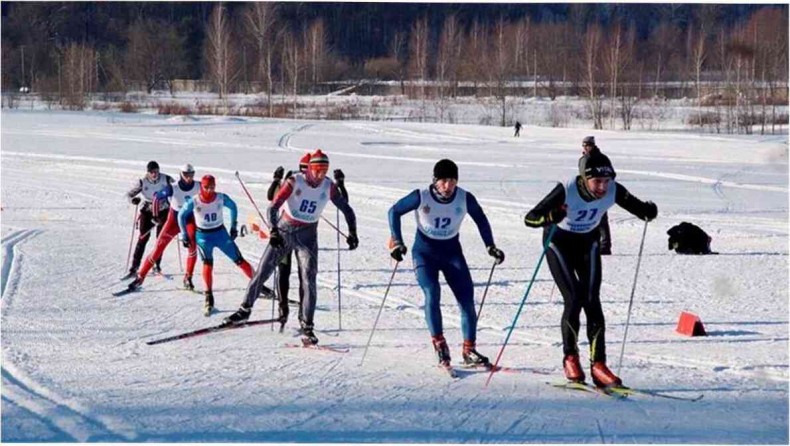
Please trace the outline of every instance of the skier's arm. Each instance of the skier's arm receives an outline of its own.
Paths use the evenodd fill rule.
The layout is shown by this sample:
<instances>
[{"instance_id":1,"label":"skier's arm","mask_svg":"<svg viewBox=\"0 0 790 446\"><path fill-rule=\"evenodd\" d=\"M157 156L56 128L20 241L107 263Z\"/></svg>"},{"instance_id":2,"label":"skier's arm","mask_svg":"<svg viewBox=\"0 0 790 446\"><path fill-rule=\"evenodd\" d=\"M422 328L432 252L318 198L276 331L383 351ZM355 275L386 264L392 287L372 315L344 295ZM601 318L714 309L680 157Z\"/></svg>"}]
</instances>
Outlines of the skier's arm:
<instances>
[{"instance_id":1,"label":"skier's arm","mask_svg":"<svg viewBox=\"0 0 790 446\"><path fill-rule=\"evenodd\" d=\"M294 188L295 180L292 176L291 178L287 179L275 196L267 210L268 218L272 229L277 227L279 215L279 211L282 206L289 198Z\"/></svg>"},{"instance_id":2,"label":"skier's arm","mask_svg":"<svg viewBox=\"0 0 790 446\"><path fill-rule=\"evenodd\" d=\"M172 197L174 192L172 184L168 183L165 188L161 191L160 191L155 194L155 198L158 200L166 200L171 197Z\"/></svg>"},{"instance_id":3,"label":"skier's arm","mask_svg":"<svg viewBox=\"0 0 790 446\"><path fill-rule=\"evenodd\" d=\"M230 218L231 228L235 228L237 225L237 220L238 212L236 203L227 195L223 193L224 201L224 205L230 212Z\"/></svg>"},{"instance_id":4,"label":"skier's arm","mask_svg":"<svg viewBox=\"0 0 790 446\"><path fill-rule=\"evenodd\" d=\"M466 197L467 212L475 222L477 226L485 246L487 247L495 245L489 221L476 199L471 193L467 192Z\"/></svg>"},{"instance_id":5,"label":"skier's arm","mask_svg":"<svg viewBox=\"0 0 790 446\"><path fill-rule=\"evenodd\" d=\"M346 220L350 234L356 234L357 230L355 213L348 203L347 199L343 196L338 187L333 183L330 187L330 199L335 206L342 212Z\"/></svg>"},{"instance_id":6,"label":"skier's arm","mask_svg":"<svg viewBox=\"0 0 790 446\"><path fill-rule=\"evenodd\" d=\"M535 228L547 226L553 223L557 223L565 216L563 208L565 201L565 188L560 182L542 201L526 214L524 221L526 226Z\"/></svg>"},{"instance_id":7,"label":"skier's arm","mask_svg":"<svg viewBox=\"0 0 790 446\"><path fill-rule=\"evenodd\" d=\"M134 184L134 185L127 193L127 199L131 204L135 204L139 203L139 199L138 198L137 203L134 203L133 200L142 190L142 181L141 179L137 179Z\"/></svg>"},{"instance_id":8,"label":"skier's arm","mask_svg":"<svg viewBox=\"0 0 790 446\"><path fill-rule=\"evenodd\" d=\"M187 222L189 215L193 213L194 207L194 202L190 197L186 197L186 201L179 211L178 216L178 222L179 228L183 239L188 237L186 228Z\"/></svg>"},{"instance_id":9,"label":"skier's arm","mask_svg":"<svg viewBox=\"0 0 790 446\"><path fill-rule=\"evenodd\" d=\"M615 195L615 203L630 213L643 220L653 220L657 215L658 210L656 205L649 201L645 203L630 193L625 187L618 183L613 184L616 188Z\"/></svg>"},{"instance_id":10,"label":"skier's arm","mask_svg":"<svg viewBox=\"0 0 790 446\"><path fill-rule=\"evenodd\" d=\"M276 195L280 186L280 180L275 179L271 184L267 192L267 200L272 201Z\"/></svg>"},{"instance_id":11,"label":"skier's arm","mask_svg":"<svg viewBox=\"0 0 790 446\"><path fill-rule=\"evenodd\" d=\"M420 194L419 190L415 190L403 198L402 198L391 207L388 212L388 216L391 234L393 241L397 244L404 245L403 241L401 227L401 223L400 219L402 215L415 210L420 206Z\"/></svg>"}]
</instances>

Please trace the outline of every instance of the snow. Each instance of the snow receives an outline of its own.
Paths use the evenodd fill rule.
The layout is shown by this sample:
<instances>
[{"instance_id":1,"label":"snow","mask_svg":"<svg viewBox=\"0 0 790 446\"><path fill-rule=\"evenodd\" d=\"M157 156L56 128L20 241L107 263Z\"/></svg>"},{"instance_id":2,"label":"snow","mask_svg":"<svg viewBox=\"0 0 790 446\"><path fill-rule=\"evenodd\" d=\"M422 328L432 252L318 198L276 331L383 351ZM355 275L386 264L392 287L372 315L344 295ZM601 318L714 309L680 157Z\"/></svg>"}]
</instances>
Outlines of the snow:
<instances>
[{"instance_id":1,"label":"snow","mask_svg":"<svg viewBox=\"0 0 790 446\"><path fill-rule=\"evenodd\" d=\"M788 443L788 136L739 136L599 131L524 126L521 138L512 138L512 130L488 126L347 121L342 122L203 117L175 118L114 113L2 110L2 164L2 441L271 442L462 443ZM498 373L486 388L487 372L460 370L455 382L437 367L423 315L423 298L408 260L398 269L364 364L360 360L394 266L388 255L387 208L411 190L428 185L434 161L449 156L460 165L460 185L477 196L491 222L495 238L508 257L495 271L479 326L478 350L494 359L502 346L541 253L541 231L525 228L522 216L559 182L575 174L582 136L592 134L615 165L619 181L638 197L658 203L660 217L648 226L621 375L628 386L687 397L705 395L696 403L637 396L619 402L600 395L554 389L544 383L562 379L559 322L563 304L544 262L500 363L521 373ZM175 242L164 254L165 277L148 277L142 292L116 298L129 246L132 209L123 196L153 158L172 176L186 161L217 178L218 189L237 200L242 225L257 215L234 176L237 170L261 207L275 167L295 168L303 152L320 148L328 153L333 169L342 167L359 224L360 248L350 253L341 245L342 329L338 329L336 234L327 224L320 224L319 296L316 326L321 344L350 349L348 354L285 347L297 340L295 307L284 335L263 325L148 347L145 342L218 323L240 305L247 280L229 260L216 252L214 285L218 314L202 316L202 297L182 290ZM619 207L610 211L614 255L603 259L602 303L606 317L609 363L616 372L643 224ZM712 236L716 256L681 256L667 250L667 229L684 220L699 225ZM492 263L471 220L462 227L461 238L480 301ZM454 362L460 360L460 316L449 289L445 285L442 312ZM699 314L710 336L690 338L673 333L681 310ZM265 242L250 236L237 240L245 257L256 265ZM271 318L271 302L260 299L253 311L253 319ZM413 240L414 220L407 216L402 221L408 242ZM334 223L336 213L329 207L324 215ZM581 343L583 362L588 359L586 340Z\"/></svg>"}]
</instances>

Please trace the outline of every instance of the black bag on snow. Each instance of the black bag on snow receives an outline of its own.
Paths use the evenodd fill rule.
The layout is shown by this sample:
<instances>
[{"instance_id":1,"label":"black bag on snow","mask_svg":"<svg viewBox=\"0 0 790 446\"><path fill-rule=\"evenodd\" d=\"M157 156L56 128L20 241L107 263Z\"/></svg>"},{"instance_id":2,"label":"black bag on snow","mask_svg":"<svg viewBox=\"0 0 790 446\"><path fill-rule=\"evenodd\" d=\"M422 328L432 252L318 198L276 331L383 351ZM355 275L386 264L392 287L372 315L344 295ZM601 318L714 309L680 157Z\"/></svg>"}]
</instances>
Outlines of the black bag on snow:
<instances>
[{"instance_id":1,"label":"black bag on snow","mask_svg":"<svg viewBox=\"0 0 790 446\"><path fill-rule=\"evenodd\" d=\"M711 238L704 230L693 224L686 222L682 222L666 231L669 236L668 249L673 250L680 254L713 254L710 248Z\"/></svg>"}]
</instances>

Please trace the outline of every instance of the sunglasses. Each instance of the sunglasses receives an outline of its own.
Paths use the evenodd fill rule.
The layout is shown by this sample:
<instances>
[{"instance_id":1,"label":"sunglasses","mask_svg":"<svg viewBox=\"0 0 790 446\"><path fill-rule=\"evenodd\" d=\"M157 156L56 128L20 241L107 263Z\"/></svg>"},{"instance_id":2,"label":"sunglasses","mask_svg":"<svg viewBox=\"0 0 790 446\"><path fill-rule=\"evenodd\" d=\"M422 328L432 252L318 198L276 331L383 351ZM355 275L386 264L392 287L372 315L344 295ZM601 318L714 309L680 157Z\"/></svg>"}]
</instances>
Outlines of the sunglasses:
<instances>
[{"instance_id":1,"label":"sunglasses","mask_svg":"<svg viewBox=\"0 0 790 446\"><path fill-rule=\"evenodd\" d=\"M195 173L196 172L182 172L182 175L186 177L194 177Z\"/></svg>"}]
</instances>

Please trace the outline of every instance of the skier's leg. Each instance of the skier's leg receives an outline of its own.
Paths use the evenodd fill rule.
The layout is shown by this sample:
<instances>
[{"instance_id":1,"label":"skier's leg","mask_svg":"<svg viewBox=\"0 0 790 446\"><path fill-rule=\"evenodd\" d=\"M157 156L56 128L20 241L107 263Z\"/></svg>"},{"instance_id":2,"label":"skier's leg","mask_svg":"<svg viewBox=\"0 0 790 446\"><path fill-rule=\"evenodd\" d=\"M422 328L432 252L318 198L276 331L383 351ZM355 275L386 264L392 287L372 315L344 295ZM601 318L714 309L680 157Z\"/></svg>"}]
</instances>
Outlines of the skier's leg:
<instances>
[{"instance_id":1,"label":"skier's leg","mask_svg":"<svg viewBox=\"0 0 790 446\"><path fill-rule=\"evenodd\" d=\"M283 259L277 264L277 282L276 284L279 301L279 316L282 321L287 321L289 314L288 300L289 284L291 268L291 262L292 254L290 253L283 257Z\"/></svg>"},{"instance_id":2,"label":"skier's leg","mask_svg":"<svg viewBox=\"0 0 790 446\"><path fill-rule=\"evenodd\" d=\"M606 361L605 330L605 322L600 299L600 290L602 274L601 267L601 260L599 250L598 243L596 240L584 255L585 267L580 269L579 276L581 288L580 292L586 297L584 308L586 318L587 330L587 336L590 343L590 357L591 361Z\"/></svg>"},{"instance_id":3,"label":"skier's leg","mask_svg":"<svg viewBox=\"0 0 790 446\"><path fill-rule=\"evenodd\" d=\"M223 253L241 269L248 279L252 279L253 273L252 267L243 257L237 246L224 229L220 231L216 232L217 246Z\"/></svg>"},{"instance_id":4,"label":"skier's leg","mask_svg":"<svg viewBox=\"0 0 790 446\"><path fill-rule=\"evenodd\" d=\"M157 214L156 228L157 242L162 234L165 224L170 218L170 213L169 209L164 209ZM161 273L161 254L155 261L157 269ZM176 224L177 227L177 221Z\"/></svg>"},{"instance_id":5,"label":"skier's leg","mask_svg":"<svg viewBox=\"0 0 790 446\"><path fill-rule=\"evenodd\" d=\"M474 291L472 278L466 261L462 253L460 252L446 259L441 269L448 284L455 296L461 312L461 327L464 341L469 341L473 345L476 341L476 333L477 325L474 301Z\"/></svg>"},{"instance_id":6,"label":"skier's leg","mask_svg":"<svg viewBox=\"0 0 790 446\"><path fill-rule=\"evenodd\" d=\"M209 233L205 233L198 231L196 235L196 243L201 259L203 263L202 272L206 292L211 292L213 288L213 253L214 245Z\"/></svg>"},{"instance_id":7,"label":"skier's leg","mask_svg":"<svg viewBox=\"0 0 790 446\"><path fill-rule=\"evenodd\" d=\"M145 249L147 243L150 237L150 232L154 225L152 221L152 215L150 209L144 209L140 211L139 222L139 234L133 256L132 265L130 270L135 272L139 269Z\"/></svg>"},{"instance_id":8,"label":"skier's leg","mask_svg":"<svg viewBox=\"0 0 790 446\"><path fill-rule=\"evenodd\" d=\"M439 268L436 266L437 262L430 261L424 254L413 250L412 255L415 273L417 281L423 292L425 297L425 316L429 331L432 337L437 337L443 335L443 327L440 303L441 297L441 287L439 283Z\"/></svg>"},{"instance_id":9,"label":"skier's leg","mask_svg":"<svg viewBox=\"0 0 790 446\"><path fill-rule=\"evenodd\" d=\"M296 260L299 266L300 284L304 297L301 307L302 309L302 321L308 326L312 327L314 323L314 316L317 299L317 289L318 255L317 228L312 228L303 230L296 234L296 243L295 250Z\"/></svg>"},{"instance_id":10,"label":"skier's leg","mask_svg":"<svg viewBox=\"0 0 790 446\"><path fill-rule=\"evenodd\" d=\"M577 342L580 323L580 315L582 308L582 303L578 294L579 285L574 273L572 264L569 260L568 249L563 249L551 242L546 254L546 258L553 278L563 297L564 303L564 309L561 320L561 329L564 355L573 355L578 354Z\"/></svg>"},{"instance_id":11,"label":"skier's leg","mask_svg":"<svg viewBox=\"0 0 790 446\"><path fill-rule=\"evenodd\" d=\"M250 309L254 304L260 293L264 282L272 275L277 264L285 254L289 253L291 244L290 237L284 233L285 246L275 249L268 245L262 254L258 267L248 285L241 306Z\"/></svg>"},{"instance_id":12,"label":"skier's leg","mask_svg":"<svg viewBox=\"0 0 790 446\"><path fill-rule=\"evenodd\" d=\"M188 250L188 254L186 264L186 276L190 278L193 276L195 266L197 258L196 231L196 227L193 216L189 216L186 227L188 236L190 241L190 246Z\"/></svg>"},{"instance_id":13,"label":"skier's leg","mask_svg":"<svg viewBox=\"0 0 790 446\"><path fill-rule=\"evenodd\" d=\"M609 223L608 218L608 213L604 213L600 222L598 231L600 231L600 250L602 255L611 255L611 243L612 243Z\"/></svg>"},{"instance_id":14,"label":"skier's leg","mask_svg":"<svg viewBox=\"0 0 790 446\"><path fill-rule=\"evenodd\" d=\"M159 262L166 248L173 238L178 234L179 230L176 212L171 211L168 215L167 219L156 241L156 245L154 250L145 260L141 266L138 276L141 282L143 281L152 267Z\"/></svg>"}]
</instances>

